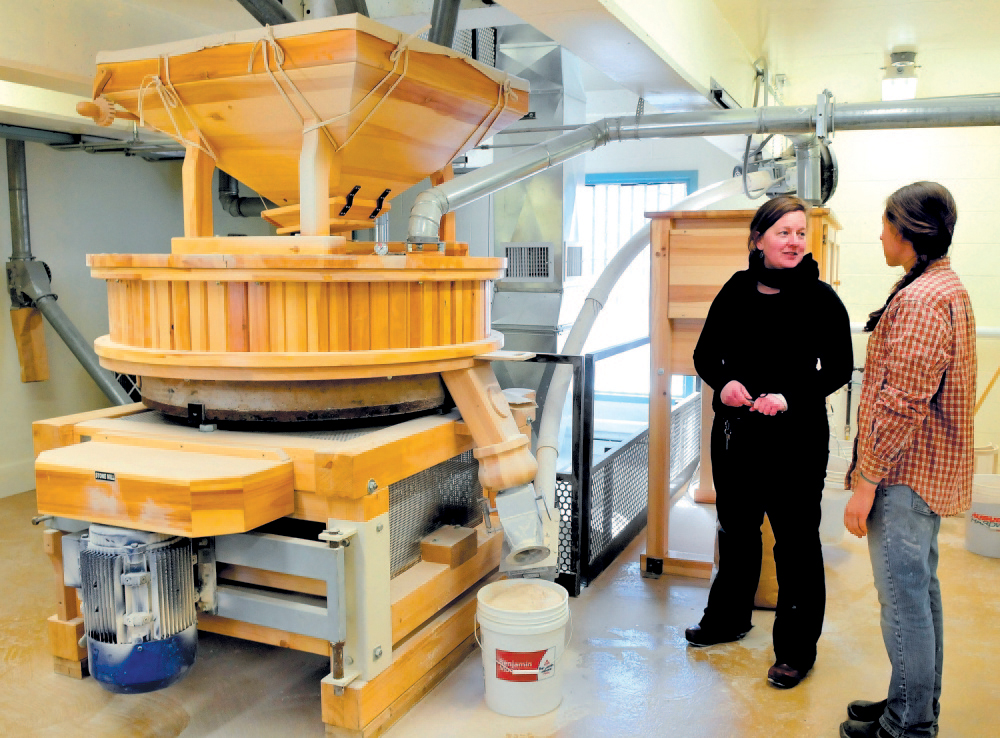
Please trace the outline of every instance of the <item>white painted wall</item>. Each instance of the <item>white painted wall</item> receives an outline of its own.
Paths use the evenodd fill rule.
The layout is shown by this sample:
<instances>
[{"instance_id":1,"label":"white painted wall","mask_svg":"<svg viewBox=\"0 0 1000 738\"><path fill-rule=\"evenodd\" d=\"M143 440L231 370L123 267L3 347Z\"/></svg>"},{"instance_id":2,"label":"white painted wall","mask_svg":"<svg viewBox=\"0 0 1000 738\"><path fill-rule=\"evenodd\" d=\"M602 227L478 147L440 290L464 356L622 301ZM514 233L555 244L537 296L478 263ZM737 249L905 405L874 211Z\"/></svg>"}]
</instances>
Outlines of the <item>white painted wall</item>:
<instances>
[{"instance_id":1,"label":"white painted wall","mask_svg":"<svg viewBox=\"0 0 1000 738\"><path fill-rule=\"evenodd\" d=\"M92 279L84 261L87 253L126 253L169 252L171 237L184 235L181 201L181 167L179 162L149 162L116 154L94 155L81 152L59 152L41 144L27 143L26 156L31 246L34 256L50 265L57 301L88 341L108 332L107 303L104 282ZM108 406L109 402L49 325L45 330L51 378L45 382L22 384L9 318L5 316L0 322L0 411L4 420L0 426L0 497L34 488L31 421ZM214 216L216 234L273 235L273 229L259 219L235 219L222 212L216 200ZM0 252L5 262L11 252L8 197L0 198ZM5 147L0 147L0 171L6 172Z\"/></svg>"},{"instance_id":2,"label":"white painted wall","mask_svg":"<svg viewBox=\"0 0 1000 738\"><path fill-rule=\"evenodd\" d=\"M1000 294L995 287L1000 271L995 220L1000 191L1000 129L992 127L836 133L833 148L839 164L839 186L829 204L843 225L841 234L840 293L854 321L861 322L882 303L901 270L886 267L879 240L885 198L898 187L919 179L939 181L953 192L959 213L952 253L952 264L969 290L979 327L1000 326ZM841 102L879 101L882 72L890 49L904 43L917 50L918 97L1000 93L994 70L1000 60L1000 49L995 42L1000 30L1000 5L964 0L941 2L901 3L885 0L846 0L842 3L808 1L794 4L760 0L766 32L765 45L773 73L787 73L786 104L811 103L824 87L833 91ZM1000 391L991 392L976 418L976 443L1000 443ZM981 338L978 342L980 394L1000 364L1000 339ZM856 365L863 363L865 338L856 340Z\"/></svg>"}]
</instances>

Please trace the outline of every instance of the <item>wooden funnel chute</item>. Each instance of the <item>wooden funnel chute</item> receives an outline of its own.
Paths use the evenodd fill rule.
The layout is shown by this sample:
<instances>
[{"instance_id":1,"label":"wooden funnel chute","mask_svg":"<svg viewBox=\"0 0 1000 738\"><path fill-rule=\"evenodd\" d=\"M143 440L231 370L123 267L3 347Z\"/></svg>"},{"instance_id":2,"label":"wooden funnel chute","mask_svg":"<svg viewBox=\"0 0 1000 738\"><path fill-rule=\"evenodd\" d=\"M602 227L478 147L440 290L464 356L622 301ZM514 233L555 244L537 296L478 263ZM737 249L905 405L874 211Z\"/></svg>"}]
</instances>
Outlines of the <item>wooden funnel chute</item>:
<instances>
[{"instance_id":1,"label":"wooden funnel chute","mask_svg":"<svg viewBox=\"0 0 1000 738\"><path fill-rule=\"evenodd\" d=\"M327 18L99 55L94 98L106 100L141 118L144 123L195 147L204 149L220 168L281 207L298 204L300 159L304 129L320 129L333 154L328 198L354 197L373 203L385 193L384 202L449 164L456 156L523 116L528 110L528 83L442 47L404 34L357 14ZM285 211L277 215L283 228L290 225Z\"/></svg>"}]
</instances>

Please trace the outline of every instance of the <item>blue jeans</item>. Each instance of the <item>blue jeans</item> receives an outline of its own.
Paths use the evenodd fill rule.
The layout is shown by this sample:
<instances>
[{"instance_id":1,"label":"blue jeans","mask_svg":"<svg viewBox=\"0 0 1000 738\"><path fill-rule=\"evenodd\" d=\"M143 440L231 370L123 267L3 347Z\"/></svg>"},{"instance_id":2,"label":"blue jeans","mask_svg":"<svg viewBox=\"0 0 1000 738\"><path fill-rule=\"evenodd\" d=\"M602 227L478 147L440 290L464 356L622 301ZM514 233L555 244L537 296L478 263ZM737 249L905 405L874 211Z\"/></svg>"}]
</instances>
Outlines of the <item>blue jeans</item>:
<instances>
[{"instance_id":1,"label":"blue jeans","mask_svg":"<svg viewBox=\"0 0 1000 738\"><path fill-rule=\"evenodd\" d=\"M881 726L895 738L929 738L934 735L940 709L939 704L943 658L943 624L940 587L937 575L939 518L917 493L904 484L878 489L868 523L868 542L875 583L881 607L881 628L892 671L889 687L887 708L881 719Z\"/></svg>"}]
</instances>

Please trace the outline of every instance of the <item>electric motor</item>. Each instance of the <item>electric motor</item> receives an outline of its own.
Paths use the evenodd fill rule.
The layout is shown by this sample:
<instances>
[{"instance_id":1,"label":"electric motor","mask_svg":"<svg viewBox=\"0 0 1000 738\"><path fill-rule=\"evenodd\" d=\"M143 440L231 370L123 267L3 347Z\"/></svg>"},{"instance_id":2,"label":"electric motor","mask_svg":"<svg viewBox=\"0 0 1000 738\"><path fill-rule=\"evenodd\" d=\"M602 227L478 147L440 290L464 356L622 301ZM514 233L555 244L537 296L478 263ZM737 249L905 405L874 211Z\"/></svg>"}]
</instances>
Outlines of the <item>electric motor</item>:
<instances>
[{"instance_id":1,"label":"electric motor","mask_svg":"<svg viewBox=\"0 0 1000 738\"><path fill-rule=\"evenodd\" d=\"M196 592L190 539L94 524L81 541L80 560L81 598L91 674L108 690L121 693L141 693L163 688L181 678L195 661L197 642Z\"/></svg>"}]
</instances>

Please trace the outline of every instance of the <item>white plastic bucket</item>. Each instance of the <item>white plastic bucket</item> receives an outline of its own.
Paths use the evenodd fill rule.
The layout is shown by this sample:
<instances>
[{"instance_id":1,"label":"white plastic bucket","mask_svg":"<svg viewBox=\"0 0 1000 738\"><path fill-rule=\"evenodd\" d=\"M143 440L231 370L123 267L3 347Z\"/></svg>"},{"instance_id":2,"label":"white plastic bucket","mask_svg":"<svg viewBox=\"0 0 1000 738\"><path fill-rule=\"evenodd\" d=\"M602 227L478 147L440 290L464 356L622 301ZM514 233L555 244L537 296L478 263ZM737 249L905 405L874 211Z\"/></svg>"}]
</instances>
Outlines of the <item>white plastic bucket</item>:
<instances>
[{"instance_id":1,"label":"white plastic bucket","mask_svg":"<svg viewBox=\"0 0 1000 738\"><path fill-rule=\"evenodd\" d=\"M483 587L478 593L477 619L480 631L485 679L485 697L488 708L505 716L524 717L540 715L555 709L562 701L562 685L565 667L561 662L566 643L566 625L569 619L568 593L562 586L542 579L511 579L494 582Z\"/></svg>"},{"instance_id":2,"label":"white plastic bucket","mask_svg":"<svg viewBox=\"0 0 1000 738\"><path fill-rule=\"evenodd\" d=\"M976 474L973 478L972 504L966 516L966 545L969 551L989 557L1000 558L1000 475L984 474Z\"/></svg>"}]
</instances>

